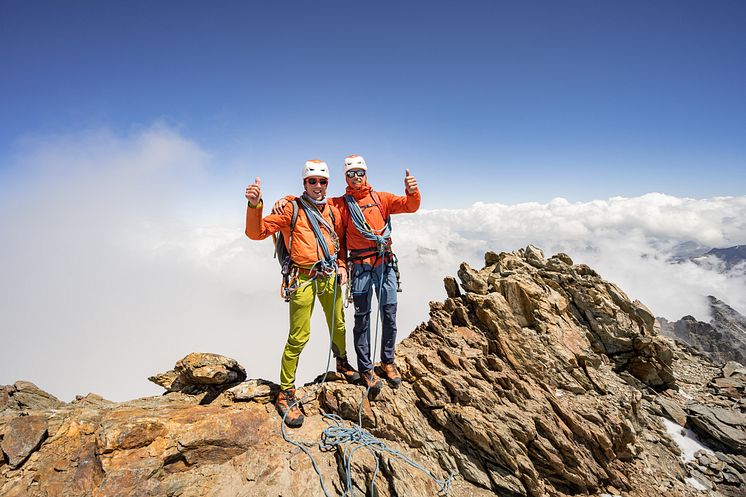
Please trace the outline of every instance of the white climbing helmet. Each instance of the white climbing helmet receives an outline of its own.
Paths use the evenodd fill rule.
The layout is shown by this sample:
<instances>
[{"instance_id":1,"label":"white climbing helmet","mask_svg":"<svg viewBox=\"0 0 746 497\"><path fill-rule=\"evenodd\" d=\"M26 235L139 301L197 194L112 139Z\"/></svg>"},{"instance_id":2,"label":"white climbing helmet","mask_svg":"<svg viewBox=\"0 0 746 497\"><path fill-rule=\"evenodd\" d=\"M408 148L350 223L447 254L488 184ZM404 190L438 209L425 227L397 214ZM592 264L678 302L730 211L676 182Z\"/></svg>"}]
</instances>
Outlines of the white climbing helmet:
<instances>
[{"instance_id":1,"label":"white climbing helmet","mask_svg":"<svg viewBox=\"0 0 746 497\"><path fill-rule=\"evenodd\" d=\"M351 155L346 157L344 161L345 165L344 174L351 170L360 169L367 171L366 163L363 157L358 155Z\"/></svg>"},{"instance_id":2,"label":"white climbing helmet","mask_svg":"<svg viewBox=\"0 0 746 497\"><path fill-rule=\"evenodd\" d=\"M318 177L322 177L328 179L330 178L329 171L327 164L323 161L319 160L310 160L305 163L302 177L305 181L306 178L315 176Z\"/></svg>"}]
</instances>

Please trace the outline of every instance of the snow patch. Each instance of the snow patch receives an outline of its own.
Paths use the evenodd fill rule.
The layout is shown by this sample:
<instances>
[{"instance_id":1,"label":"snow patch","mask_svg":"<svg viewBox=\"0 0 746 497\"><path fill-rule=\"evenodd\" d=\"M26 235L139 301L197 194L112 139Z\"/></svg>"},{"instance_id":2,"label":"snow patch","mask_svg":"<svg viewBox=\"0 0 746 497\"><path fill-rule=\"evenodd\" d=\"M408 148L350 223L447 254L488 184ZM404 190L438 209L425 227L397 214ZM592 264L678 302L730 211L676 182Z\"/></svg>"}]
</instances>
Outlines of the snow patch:
<instances>
[{"instance_id":1,"label":"snow patch","mask_svg":"<svg viewBox=\"0 0 746 497\"><path fill-rule=\"evenodd\" d=\"M680 396L687 400L693 400L694 398L694 397L687 393L687 392L680 388L678 392Z\"/></svg>"},{"instance_id":2,"label":"snow patch","mask_svg":"<svg viewBox=\"0 0 746 497\"><path fill-rule=\"evenodd\" d=\"M699 491L706 491L707 487L703 485L700 481L693 477L689 477L685 479L686 483L688 484L695 489Z\"/></svg>"},{"instance_id":3,"label":"snow patch","mask_svg":"<svg viewBox=\"0 0 746 497\"><path fill-rule=\"evenodd\" d=\"M675 441L681 452L681 457L684 462L688 462L695 459L694 455L698 450L703 450L709 453L713 454L714 452L700 442L696 435L692 430L680 427L679 425L665 418L660 417L670 437Z\"/></svg>"}]
</instances>

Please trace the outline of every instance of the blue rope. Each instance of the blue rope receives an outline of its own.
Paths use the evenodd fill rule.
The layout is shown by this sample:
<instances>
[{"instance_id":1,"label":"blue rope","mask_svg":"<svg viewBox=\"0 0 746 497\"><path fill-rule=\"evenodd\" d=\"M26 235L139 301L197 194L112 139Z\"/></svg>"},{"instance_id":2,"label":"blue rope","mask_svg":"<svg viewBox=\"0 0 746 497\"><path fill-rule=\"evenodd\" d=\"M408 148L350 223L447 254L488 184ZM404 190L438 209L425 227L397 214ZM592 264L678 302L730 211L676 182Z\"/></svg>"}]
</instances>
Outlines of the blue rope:
<instances>
[{"instance_id":1,"label":"blue rope","mask_svg":"<svg viewBox=\"0 0 746 497\"><path fill-rule=\"evenodd\" d=\"M375 495L375 480L380 468L380 454L387 454L401 460L416 469L420 471L433 480L438 486L438 494L447 495L450 491L454 476L453 472L445 479L439 479L428 470L403 453L389 447L382 441L363 428L359 425L343 426L344 420L336 414L324 414L324 417L335 424L322 431L321 450L330 450L338 446L344 446L343 459L346 481L346 489L343 496L349 495L352 489L351 466L353 456L357 450L364 448L369 451L376 461L376 465L371 483L371 494Z\"/></svg>"},{"instance_id":2,"label":"blue rope","mask_svg":"<svg viewBox=\"0 0 746 497\"><path fill-rule=\"evenodd\" d=\"M439 489L439 495L447 495L450 491L454 476L453 472L444 480L437 479L432 473L401 452L389 447L382 441L363 428L362 417L363 406L370 389L370 382L361 398L358 413L358 423L344 426L342 418L335 414L324 413L323 416L333 424L322 432L320 448L324 450L330 450L338 446L343 446L343 461L345 477L345 490L342 497L351 496L352 488L352 460L356 451L363 448L369 451L373 457L376 465L371 480L371 494L375 496L375 481L378 475L380 467L380 454L387 454L403 461L413 467L421 471L435 482ZM382 266L381 273L378 284L378 309L374 331L374 344L372 357L376 358L377 352L381 313L380 298L388 267Z\"/></svg>"},{"instance_id":3,"label":"blue rope","mask_svg":"<svg viewBox=\"0 0 746 497\"><path fill-rule=\"evenodd\" d=\"M324 257L313 266L318 266L318 270L325 274L331 274L332 269L336 270L336 260L337 256L336 252L332 255L324 237L320 223L322 223L328 227L328 223L317 209L309 203L302 195L300 199L301 206L306 214L318 244L322 250ZM329 230L330 234L334 233L332 226Z\"/></svg>"},{"instance_id":4,"label":"blue rope","mask_svg":"<svg viewBox=\"0 0 746 497\"><path fill-rule=\"evenodd\" d=\"M385 227L381 230L374 230L365 219L364 215L357 202L351 194L346 194L344 198L350 213L351 219L355 227L361 234L365 238L376 243L376 249L379 254L383 254L391 239L391 223L390 218L386 219ZM376 233L378 231L381 233Z\"/></svg>"}]
</instances>

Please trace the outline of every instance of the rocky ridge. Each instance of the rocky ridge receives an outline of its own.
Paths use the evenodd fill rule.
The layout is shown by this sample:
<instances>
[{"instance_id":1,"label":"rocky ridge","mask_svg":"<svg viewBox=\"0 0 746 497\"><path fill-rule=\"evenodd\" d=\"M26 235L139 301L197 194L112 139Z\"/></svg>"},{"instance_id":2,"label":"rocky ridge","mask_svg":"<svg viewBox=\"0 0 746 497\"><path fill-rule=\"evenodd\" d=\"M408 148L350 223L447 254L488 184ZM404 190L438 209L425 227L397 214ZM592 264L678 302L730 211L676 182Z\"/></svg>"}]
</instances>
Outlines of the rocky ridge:
<instances>
[{"instance_id":1,"label":"rocky ridge","mask_svg":"<svg viewBox=\"0 0 746 497\"><path fill-rule=\"evenodd\" d=\"M661 336L653 313L592 270L561 253L547 259L533 246L512 253L487 253L482 270L462 263L456 278L445 278L447 300L431 303L429 321L416 328L397 348L397 359L404 381L399 389L386 388L374 402L362 401L363 427L440 478L455 474L451 496L566 496L570 495L679 496L702 495L695 486L712 495L744 495L746 466L746 370L734 362L722 368L691 347ZM115 404L92 394L65 404L23 381L0 389L0 496L176 496L323 495L308 456L281 438L279 420L271 404L278 387L267 380L243 380L240 365L220 356L193 354L180 361L173 371L151 378L168 390L164 395ZM313 395L304 405L307 423L289 435L304 444L316 460L329 490L340 496L345 492L341 447L325 452L318 447L319 433L328 426L320 412L333 412L347 420L357 420L363 387L330 380L322 386L308 385L300 390ZM390 455L382 455L375 493L380 496L436 496L437 488L431 480ZM697 433L713 450L701 451L687 463L662 422L664 417ZM368 495L376 465L373 455L361 449L352 461L352 496Z\"/></svg>"}]
</instances>

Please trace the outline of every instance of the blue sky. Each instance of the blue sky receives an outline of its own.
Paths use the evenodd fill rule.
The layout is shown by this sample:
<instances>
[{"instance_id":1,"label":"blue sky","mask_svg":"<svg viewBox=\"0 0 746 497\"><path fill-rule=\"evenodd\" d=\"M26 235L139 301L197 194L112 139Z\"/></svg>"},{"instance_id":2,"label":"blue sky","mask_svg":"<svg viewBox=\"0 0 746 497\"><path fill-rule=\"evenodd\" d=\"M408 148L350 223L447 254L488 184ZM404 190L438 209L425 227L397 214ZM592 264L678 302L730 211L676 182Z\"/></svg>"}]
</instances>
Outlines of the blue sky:
<instances>
[{"instance_id":1,"label":"blue sky","mask_svg":"<svg viewBox=\"0 0 746 497\"><path fill-rule=\"evenodd\" d=\"M267 183L298 189L290 180L307 158L322 158L338 169L345 154L363 153L371 167L371 179L378 189L400 189L404 168L409 166L424 186L426 207L468 206L477 201L496 202L546 201L557 196L576 201L658 192L695 198L742 194L746 172L746 4L740 1L392 2L25 2L4 0L0 10L0 179L24 175L21 164L30 142L102 128L125 137L162 122L210 153L212 174L232 179L262 177Z\"/></svg>"}]
</instances>

